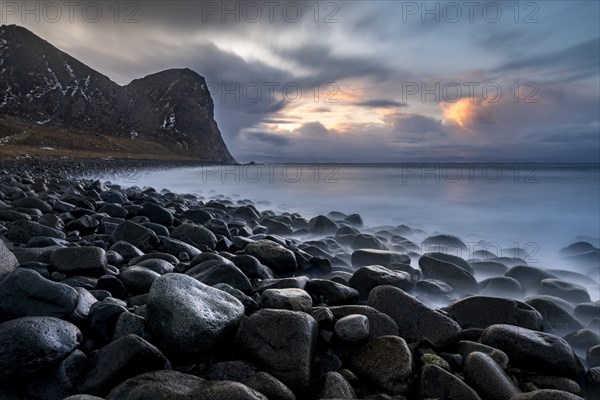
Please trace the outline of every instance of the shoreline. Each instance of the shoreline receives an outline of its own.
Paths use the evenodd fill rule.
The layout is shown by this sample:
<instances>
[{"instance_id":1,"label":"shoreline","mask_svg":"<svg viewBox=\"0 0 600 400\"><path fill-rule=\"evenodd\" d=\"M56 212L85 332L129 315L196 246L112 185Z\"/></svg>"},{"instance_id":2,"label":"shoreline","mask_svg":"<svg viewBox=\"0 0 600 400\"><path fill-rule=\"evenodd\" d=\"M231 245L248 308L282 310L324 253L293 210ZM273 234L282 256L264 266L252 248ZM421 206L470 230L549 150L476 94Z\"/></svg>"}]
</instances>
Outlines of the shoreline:
<instances>
[{"instance_id":1,"label":"shoreline","mask_svg":"<svg viewBox=\"0 0 600 400\"><path fill-rule=\"evenodd\" d=\"M12 400L26 397L62 400L79 392L109 400L168 397L177 392L182 398L305 399L415 399L443 397L442 388L455 388L460 398L477 400L491 384L518 400L530 392L551 397L557 387L575 399L598 395L599 350L600 319L593 317L600 306L577 281L586 275L531 267L523 259L503 257L481 251L468 260L450 254L450 249L465 248L465 243L452 235L432 235L423 240L426 250L415 240L417 232L404 224L379 232L365 227L359 214L332 213L308 219L299 214L259 211L251 200L205 199L192 195L114 185L76 175L136 168L191 166L187 163L101 160L88 163L77 160L29 160L25 163L0 162L0 247L3 263L0 267L0 382L0 397ZM575 243L566 250L589 263L594 249Z\"/></svg>"}]
</instances>

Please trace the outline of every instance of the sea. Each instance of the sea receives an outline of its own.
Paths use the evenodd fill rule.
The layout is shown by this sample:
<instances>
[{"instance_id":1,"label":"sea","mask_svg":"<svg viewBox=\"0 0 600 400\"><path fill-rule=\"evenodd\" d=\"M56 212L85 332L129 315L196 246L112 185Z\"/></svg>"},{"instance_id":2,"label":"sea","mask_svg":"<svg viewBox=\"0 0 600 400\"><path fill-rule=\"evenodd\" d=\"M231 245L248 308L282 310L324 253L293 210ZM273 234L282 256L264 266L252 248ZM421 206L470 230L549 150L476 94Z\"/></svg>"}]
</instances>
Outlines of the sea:
<instances>
[{"instance_id":1,"label":"sea","mask_svg":"<svg viewBox=\"0 0 600 400\"><path fill-rule=\"evenodd\" d=\"M152 187L158 190L164 189L180 194L190 193L208 199L252 200L259 209L302 214L307 219L335 211L347 214L360 213L366 226L378 230L405 224L415 231L409 239L416 243L432 234L449 234L462 238L471 252L484 249L503 256L519 256L529 264L551 269L572 267L559 253L560 249L578 241L586 241L600 248L600 164L482 163L327 164L253 164L171 169L156 171L133 170L102 178L124 186ZM459 254L465 258L471 258L469 254Z\"/></svg>"}]
</instances>

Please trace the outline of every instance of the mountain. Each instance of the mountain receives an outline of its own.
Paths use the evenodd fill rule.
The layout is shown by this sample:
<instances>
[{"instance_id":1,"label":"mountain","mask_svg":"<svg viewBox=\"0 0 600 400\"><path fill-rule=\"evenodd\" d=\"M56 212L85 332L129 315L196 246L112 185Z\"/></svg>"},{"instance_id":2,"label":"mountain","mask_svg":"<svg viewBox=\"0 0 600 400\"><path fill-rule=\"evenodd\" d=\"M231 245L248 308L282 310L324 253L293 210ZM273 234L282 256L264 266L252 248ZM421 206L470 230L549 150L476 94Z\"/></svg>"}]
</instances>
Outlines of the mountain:
<instances>
[{"instance_id":1,"label":"mountain","mask_svg":"<svg viewBox=\"0 0 600 400\"><path fill-rule=\"evenodd\" d=\"M190 69L172 69L137 79L125 86L121 86L22 27L4 24L0 29L0 144L4 151L0 151L0 156L12 150L44 155L50 150L60 154L144 158L190 158L208 162L235 163L222 138L213 114L214 105L204 78Z\"/></svg>"}]
</instances>

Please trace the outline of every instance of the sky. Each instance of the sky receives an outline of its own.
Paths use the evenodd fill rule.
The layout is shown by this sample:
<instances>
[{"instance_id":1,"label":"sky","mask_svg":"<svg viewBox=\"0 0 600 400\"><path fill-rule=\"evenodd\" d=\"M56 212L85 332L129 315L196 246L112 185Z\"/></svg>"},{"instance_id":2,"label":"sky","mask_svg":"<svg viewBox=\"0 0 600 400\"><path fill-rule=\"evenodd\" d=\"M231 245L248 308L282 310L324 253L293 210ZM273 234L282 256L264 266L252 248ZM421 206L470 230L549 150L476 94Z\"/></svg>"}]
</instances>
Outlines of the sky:
<instances>
[{"instance_id":1,"label":"sky","mask_svg":"<svg viewBox=\"0 0 600 400\"><path fill-rule=\"evenodd\" d=\"M20 24L120 84L169 68L190 68L206 78L215 104L215 117L225 141L237 161L346 162L467 161L600 162L600 1L459 1L455 2L369 1L224 1L22 2L0 1L0 22Z\"/></svg>"}]
</instances>

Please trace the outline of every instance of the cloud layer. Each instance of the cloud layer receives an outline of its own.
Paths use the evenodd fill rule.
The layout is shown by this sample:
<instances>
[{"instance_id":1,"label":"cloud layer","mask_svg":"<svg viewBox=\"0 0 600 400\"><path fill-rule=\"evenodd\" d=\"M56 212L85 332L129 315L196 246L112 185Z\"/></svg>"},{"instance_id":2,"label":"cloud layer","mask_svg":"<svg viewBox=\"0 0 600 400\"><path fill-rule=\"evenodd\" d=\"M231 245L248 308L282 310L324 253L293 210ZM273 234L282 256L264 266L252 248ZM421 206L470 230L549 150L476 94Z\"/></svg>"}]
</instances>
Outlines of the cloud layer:
<instances>
[{"instance_id":1,"label":"cloud layer","mask_svg":"<svg viewBox=\"0 0 600 400\"><path fill-rule=\"evenodd\" d=\"M239 161L298 161L399 162L410 160L599 162L600 149L600 52L599 6L597 2L540 2L518 3L518 11L503 2L481 2L471 11L461 3L368 1L320 2L281 2L185 1L121 2L117 14L104 3L101 18L93 23L81 12L90 2L81 1L70 22L66 14L56 23L46 22L43 13L38 23L32 15L0 15L4 23L19 23L121 84L166 68L191 67L206 78L214 98L216 119L230 149Z\"/></svg>"}]
</instances>

